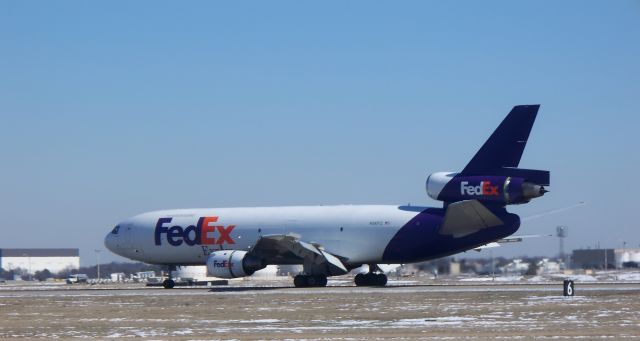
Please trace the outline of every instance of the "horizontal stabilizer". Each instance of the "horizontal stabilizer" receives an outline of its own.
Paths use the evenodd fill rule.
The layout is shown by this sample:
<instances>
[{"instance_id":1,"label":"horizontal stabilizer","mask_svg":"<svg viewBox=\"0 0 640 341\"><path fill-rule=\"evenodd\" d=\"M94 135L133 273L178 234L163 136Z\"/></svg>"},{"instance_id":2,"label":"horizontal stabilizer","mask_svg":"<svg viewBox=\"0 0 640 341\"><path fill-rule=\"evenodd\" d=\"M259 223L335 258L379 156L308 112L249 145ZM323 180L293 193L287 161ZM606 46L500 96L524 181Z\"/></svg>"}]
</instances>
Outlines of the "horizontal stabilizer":
<instances>
[{"instance_id":1,"label":"horizontal stabilizer","mask_svg":"<svg viewBox=\"0 0 640 341\"><path fill-rule=\"evenodd\" d=\"M479 252L485 249L496 248L496 247L500 247L500 244L496 242L492 242L475 248L472 250Z\"/></svg>"},{"instance_id":2,"label":"horizontal stabilizer","mask_svg":"<svg viewBox=\"0 0 640 341\"><path fill-rule=\"evenodd\" d=\"M466 200L449 204L447 208L442 226L439 233L443 235L449 235L455 238L463 237L488 227L498 226L505 223L477 200Z\"/></svg>"},{"instance_id":3,"label":"horizontal stabilizer","mask_svg":"<svg viewBox=\"0 0 640 341\"><path fill-rule=\"evenodd\" d=\"M519 236L512 236L506 237L490 243L474 248L474 250L479 252L485 249L498 247L503 244L510 243L521 242L525 239L529 238L548 237L553 237L553 235L521 235Z\"/></svg>"},{"instance_id":4,"label":"horizontal stabilizer","mask_svg":"<svg viewBox=\"0 0 640 341\"><path fill-rule=\"evenodd\" d=\"M496 170L491 174L497 175L501 175L511 177L516 177L524 179L525 181L539 185L548 186L550 185L550 172L545 170L537 170L518 168L505 167Z\"/></svg>"}]
</instances>

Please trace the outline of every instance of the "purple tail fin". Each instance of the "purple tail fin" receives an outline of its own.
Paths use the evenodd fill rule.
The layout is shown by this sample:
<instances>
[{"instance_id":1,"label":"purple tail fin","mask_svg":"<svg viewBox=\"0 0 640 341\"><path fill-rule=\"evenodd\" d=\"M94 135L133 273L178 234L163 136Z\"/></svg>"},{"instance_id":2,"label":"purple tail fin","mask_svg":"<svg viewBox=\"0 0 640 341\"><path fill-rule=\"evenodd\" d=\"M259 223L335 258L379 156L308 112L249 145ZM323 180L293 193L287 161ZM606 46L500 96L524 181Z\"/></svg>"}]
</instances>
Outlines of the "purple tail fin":
<instances>
[{"instance_id":1,"label":"purple tail fin","mask_svg":"<svg viewBox=\"0 0 640 341\"><path fill-rule=\"evenodd\" d=\"M514 107L511 111L462 171L459 175L485 175L489 174L524 178L526 180L541 185L550 185L550 171L524 169L518 168L519 163L538 112L540 105L520 105Z\"/></svg>"},{"instance_id":2,"label":"purple tail fin","mask_svg":"<svg viewBox=\"0 0 640 341\"><path fill-rule=\"evenodd\" d=\"M462 171L461 174L469 175L486 174L493 174L503 168L517 168L527 142L531 129L536 117L540 105L520 105L514 107L511 111Z\"/></svg>"}]
</instances>

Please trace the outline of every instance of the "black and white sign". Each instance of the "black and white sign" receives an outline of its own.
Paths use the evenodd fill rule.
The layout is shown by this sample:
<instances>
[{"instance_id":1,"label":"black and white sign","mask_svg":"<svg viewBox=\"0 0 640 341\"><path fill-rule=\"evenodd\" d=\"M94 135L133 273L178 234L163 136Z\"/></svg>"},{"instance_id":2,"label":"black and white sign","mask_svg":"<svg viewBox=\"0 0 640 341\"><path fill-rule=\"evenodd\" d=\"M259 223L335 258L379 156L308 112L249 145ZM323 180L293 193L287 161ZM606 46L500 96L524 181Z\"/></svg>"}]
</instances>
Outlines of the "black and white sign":
<instances>
[{"instance_id":1,"label":"black and white sign","mask_svg":"<svg viewBox=\"0 0 640 341\"><path fill-rule=\"evenodd\" d=\"M574 282L571 280L564 280L563 284L563 288L564 296L574 296L575 293L574 288Z\"/></svg>"}]
</instances>

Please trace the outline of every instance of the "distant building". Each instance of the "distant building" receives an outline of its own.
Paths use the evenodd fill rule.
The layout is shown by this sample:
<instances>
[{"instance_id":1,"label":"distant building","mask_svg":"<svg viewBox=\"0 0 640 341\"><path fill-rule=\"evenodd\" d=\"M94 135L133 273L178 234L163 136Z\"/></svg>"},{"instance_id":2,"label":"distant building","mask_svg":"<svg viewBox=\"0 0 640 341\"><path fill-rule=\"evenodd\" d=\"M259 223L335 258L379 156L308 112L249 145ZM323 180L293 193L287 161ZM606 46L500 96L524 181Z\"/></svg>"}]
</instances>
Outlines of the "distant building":
<instances>
[{"instance_id":1,"label":"distant building","mask_svg":"<svg viewBox=\"0 0 640 341\"><path fill-rule=\"evenodd\" d=\"M157 276L156 275L155 271L144 271L140 272L136 272L135 274L131 274L130 278L134 281L139 282L146 282L149 278L153 278Z\"/></svg>"},{"instance_id":2,"label":"distant building","mask_svg":"<svg viewBox=\"0 0 640 341\"><path fill-rule=\"evenodd\" d=\"M217 279L208 275L207 268L205 265L196 265L194 266L180 266L176 267L176 269L171 272L172 278L179 278L185 280L204 281Z\"/></svg>"},{"instance_id":3,"label":"distant building","mask_svg":"<svg viewBox=\"0 0 640 341\"><path fill-rule=\"evenodd\" d=\"M571 264L573 268L590 269L604 269L606 264L606 268L615 268L615 249L579 249L577 250L573 250L571 258Z\"/></svg>"},{"instance_id":4,"label":"distant building","mask_svg":"<svg viewBox=\"0 0 640 341\"><path fill-rule=\"evenodd\" d=\"M453 257L445 257L429 261L411 264L411 265L402 269L401 268L401 272L406 273L409 271L409 273L418 271L423 272L430 273L436 275L456 275L460 273L461 267L460 263Z\"/></svg>"},{"instance_id":5,"label":"distant building","mask_svg":"<svg viewBox=\"0 0 640 341\"><path fill-rule=\"evenodd\" d=\"M578 250L574 250L572 254L571 263L574 268L593 269L604 269L606 264L607 264L606 268L610 268L637 267L640 262L640 249L580 249Z\"/></svg>"},{"instance_id":6,"label":"distant building","mask_svg":"<svg viewBox=\"0 0 640 341\"><path fill-rule=\"evenodd\" d=\"M513 259L513 260L502 268L502 272L506 274L514 275L516 274L520 275L524 275L529 269L530 263L526 262L523 262L522 259Z\"/></svg>"},{"instance_id":7,"label":"distant building","mask_svg":"<svg viewBox=\"0 0 640 341\"><path fill-rule=\"evenodd\" d=\"M118 273L112 273L110 274L110 278L112 282L123 282L126 280L126 276L125 273L120 272Z\"/></svg>"},{"instance_id":8,"label":"distant building","mask_svg":"<svg viewBox=\"0 0 640 341\"><path fill-rule=\"evenodd\" d=\"M554 261L552 261L547 258L544 258L536 264L537 268L537 273L540 274L548 274L559 273L562 267L563 267L561 263Z\"/></svg>"},{"instance_id":9,"label":"distant building","mask_svg":"<svg viewBox=\"0 0 640 341\"><path fill-rule=\"evenodd\" d=\"M616 249L616 267L621 268L628 267L632 267L636 268L640 266L640 249L630 249L624 248L626 249Z\"/></svg>"},{"instance_id":10,"label":"distant building","mask_svg":"<svg viewBox=\"0 0 640 341\"><path fill-rule=\"evenodd\" d=\"M0 250L0 268L6 271L21 269L28 273L33 274L37 271L48 270L52 273L56 273L68 269L78 269L80 266L79 249L75 248L63 249L51 249L39 248L33 249L29 248L21 249L11 249L5 248Z\"/></svg>"}]
</instances>

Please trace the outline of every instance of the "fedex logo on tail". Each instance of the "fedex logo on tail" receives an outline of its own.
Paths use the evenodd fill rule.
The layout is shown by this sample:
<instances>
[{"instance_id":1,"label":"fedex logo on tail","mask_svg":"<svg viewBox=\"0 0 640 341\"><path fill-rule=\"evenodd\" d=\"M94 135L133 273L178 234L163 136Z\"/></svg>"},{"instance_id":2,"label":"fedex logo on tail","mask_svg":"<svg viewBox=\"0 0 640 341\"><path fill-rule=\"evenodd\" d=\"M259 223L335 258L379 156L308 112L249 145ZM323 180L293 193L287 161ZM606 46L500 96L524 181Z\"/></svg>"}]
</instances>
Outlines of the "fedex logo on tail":
<instances>
[{"instance_id":1,"label":"fedex logo on tail","mask_svg":"<svg viewBox=\"0 0 640 341\"><path fill-rule=\"evenodd\" d=\"M172 220L170 217L158 219L155 229L155 245L162 245L162 235L166 235L166 239L169 244L173 246L178 246L184 244L191 246L198 245L212 245L235 244L235 241L231 238L231 233L236 225L215 225L218 220L218 216L212 217L200 217L196 225L190 225L185 228L178 225L168 226Z\"/></svg>"},{"instance_id":2,"label":"fedex logo on tail","mask_svg":"<svg viewBox=\"0 0 640 341\"><path fill-rule=\"evenodd\" d=\"M481 181L478 186L470 185L468 181L461 181L461 195L472 195L495 196L499 196L498 190L498 186L492 186L490 181Z\"/></svg>"}]
</instances>

